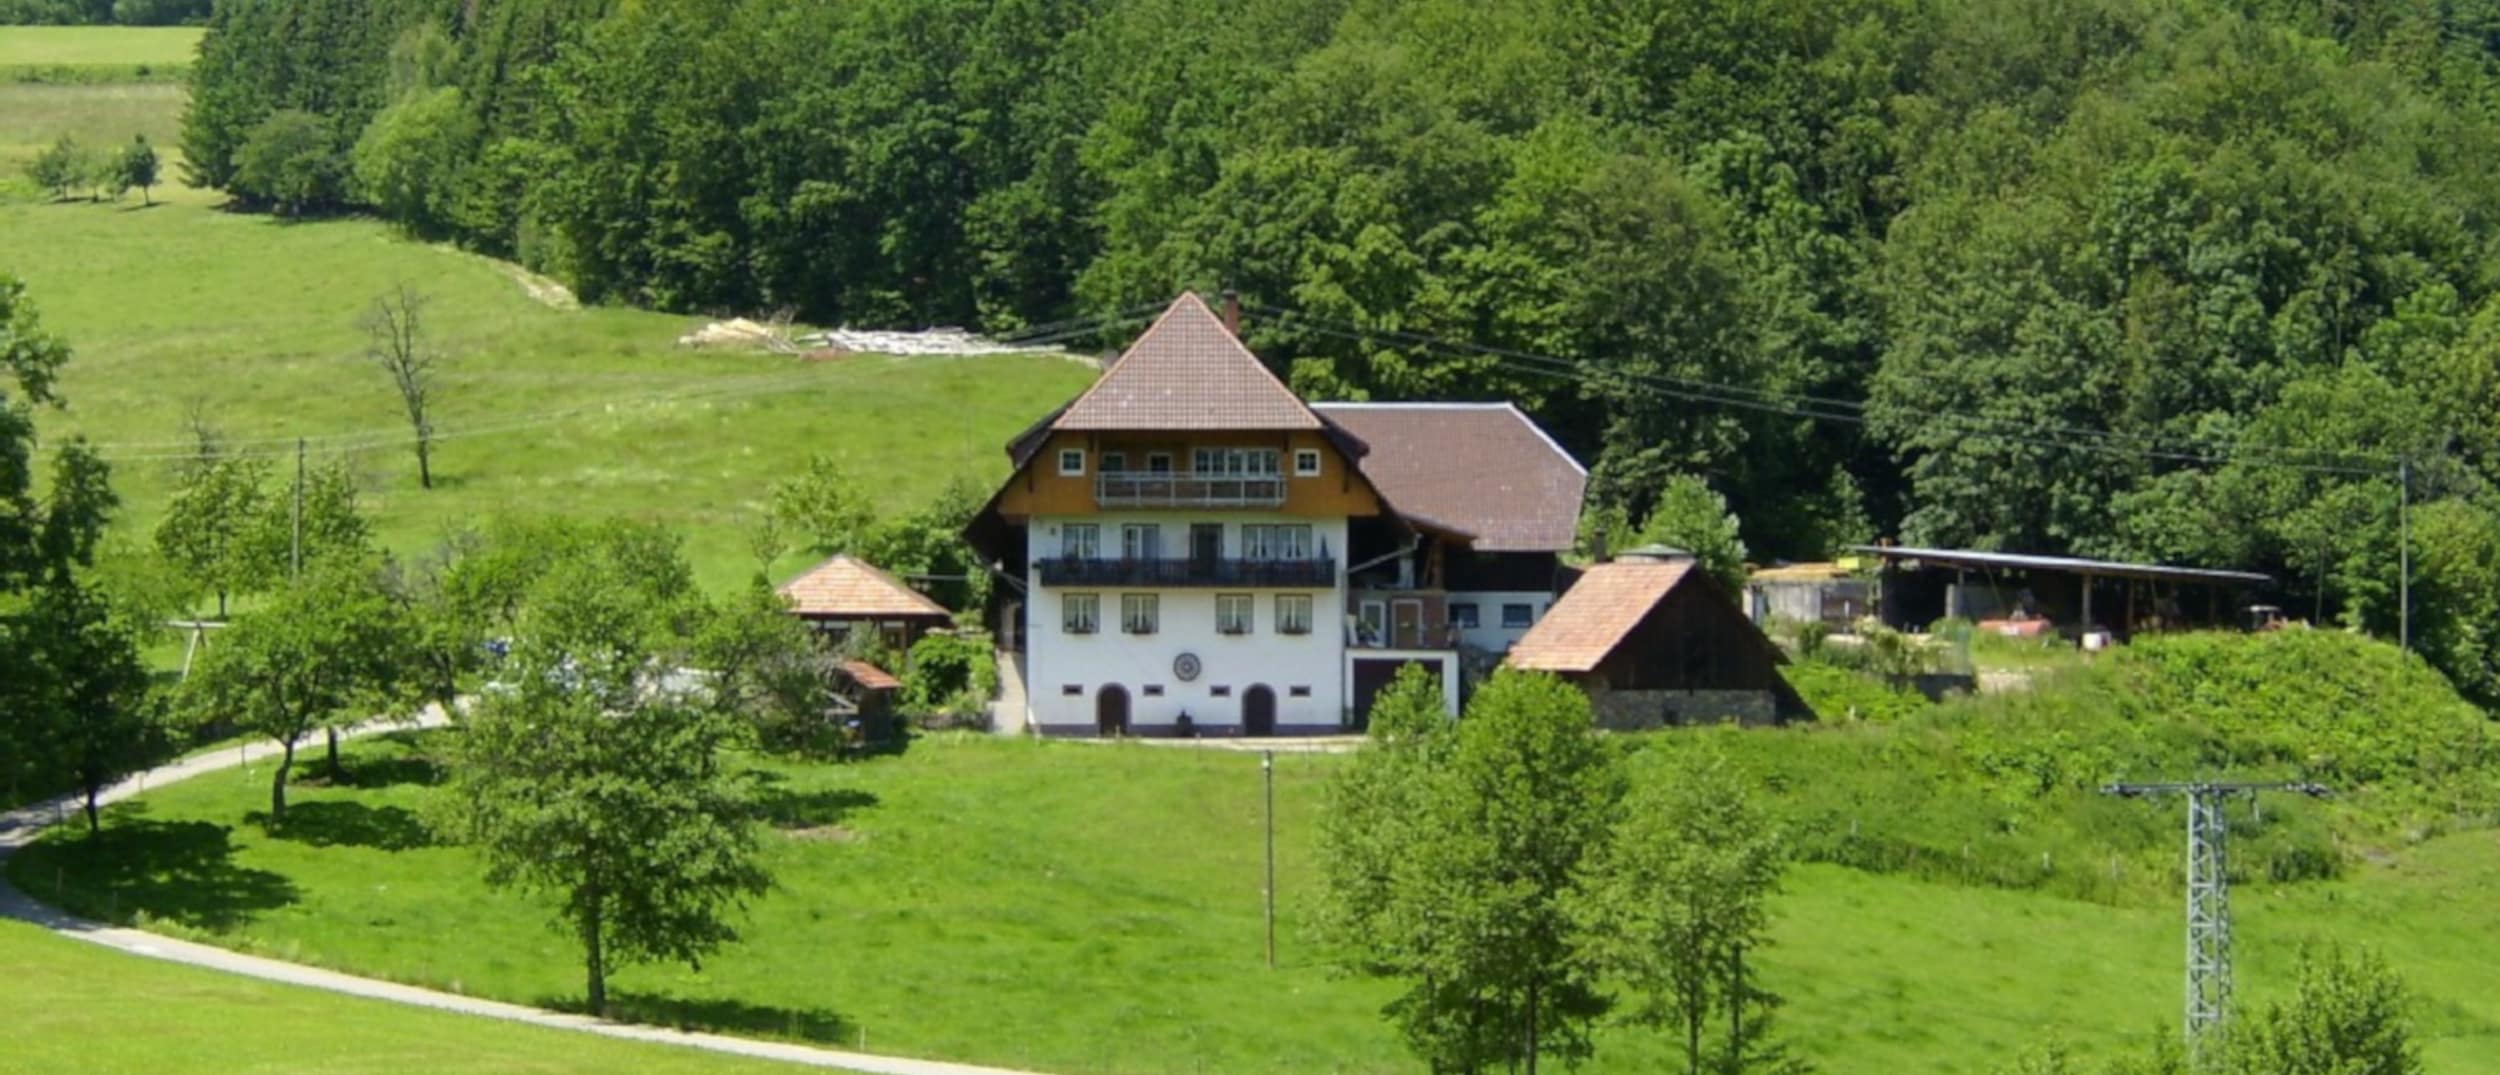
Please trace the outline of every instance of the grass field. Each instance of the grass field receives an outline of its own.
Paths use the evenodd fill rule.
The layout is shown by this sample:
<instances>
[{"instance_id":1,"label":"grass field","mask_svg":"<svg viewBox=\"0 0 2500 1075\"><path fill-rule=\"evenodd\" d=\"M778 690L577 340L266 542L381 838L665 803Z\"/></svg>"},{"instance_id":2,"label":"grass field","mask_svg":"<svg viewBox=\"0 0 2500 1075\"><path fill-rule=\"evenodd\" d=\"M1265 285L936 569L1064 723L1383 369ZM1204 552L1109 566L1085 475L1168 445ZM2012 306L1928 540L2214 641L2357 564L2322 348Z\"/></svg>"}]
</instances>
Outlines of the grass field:
<instances>
[{"instance_id":1,"label":"grass field","mask_svg":"<svg viewBox=\"0 0 2500 1075\"><path fill-rule=\"evenodd\" d=\"M1330 972L1314 954L1304 925L1314 882L1310 824L1333 758L1288 755L1279 764L1280 968L1261 965L1258 759L1247 755L930 737L900 757L847 767L775 767L770 787L783 828L769 850L778 887L747 916L746 940L694 971L662 965L629 969L615 986L634 1014L764 1035L836 1040L890 1052L1079 1072L1384 1072L1412 1070L1378 1011L1390 989ZM350 787L301 789L295 830L274 839L246 816L266 801L266 771L222 773L153 793L116 817L100 856L61 838L21 854L13 875L21 885L93 913L156 915L159 927L249 950L509 999L555 1005L580 995L574 952L531 900L484 890L466 850L423 845L427 740L403 739L355 747ZM2103 1051L2174 1026L2180 925L2170 901L2120 908L1808 866L1792 872L1764 978L1791 1001L1781 1025L1822 1072L1985 1072L2051 1036ZM2431 1071L2469 1075L2500 1070L2500 929L2487 897L2500 881L2500 843L2483 834L2438 841L2334 884L2241 893L2242 994L2262 1000L2279 992L2300 943L2326 938L2380 947L2420 993ZM1593 1072L1659 1071L1665 1055L1654 1035L1620 1027L1602 1033Z\"/></svg>"},{"instance_id":2,"label":"grass field","mask_svg":"<svg viewBox=\"0 0 2500 1075\"><path fill-rule=\"evenodd\" d=\"M178 65L192 63L204 30L192 27L46 26L0 26L0 67L48 65L85 66Z\"/></svg>"},{"instance_id":3,"label":"grass field","mask_svg":"<svg viewBox=\"0 0 2500 1075\"><path fill-rule=\"evenodd\" d=\"M791 1068L665 1046L643 1045L332 995L150 960L48 935L34 926L0 921L0 962L19 983L41 983L11 1007L6 1049L0 1049L0 1073L43 1075L64 1072L170 1075L319 1071L331 1075L563 1075L627 1071L699 1075L767 1075Z\"/></svg>"},{"instance_id":4,"label":"grass field","mask_svg":"<svg viewBox=\"0 0 2500 1075\"><path fill-rule=\"evenodd\" d=\"M91 146L120 146L141 133L160 149L168 194L178 194L170 183L179 174L179 119L188 97L184 85L164 78L167 69L189 64L202 31L194 28L59 27L0 27L0 194L15 189L25 194L18 176L27 160L65 134Z\"/></svg>"},{"instance_id":5,"label":"grass field","mask_svg":"<svg viewBox=\"0 0 2500 1075\"><path fill-rule=\"evenodd\" d=\"M1003 441L1089 380L1089 368L1059 358L897 359L869 356L813 363L777 356L685 352L672 342L694 319L618 309L562 310L536 301L504 265L397 238L376 222L353 220L291 225L188 203L155 208L0 203L0 268L26 280L47 324L77 351L59 387L69 407L42 419L47 436L83 434L103 444L128 507L129 532L143 536L168 494L186 409L196 405L242 447L290 466L294 437L310 438L315 461L338 454L353 459L387 545L419 551L453 525L498 512L635 515L679 525L705 582L718 587L754 570L743 535L770 482L818 451L846 457L891 510L912 507L957 473L993 479L1004 471ZM449 436L436 454L437 489L418 491L413 457L403 443L345 449L357 439L400 441L406 426L386 377L363 361L359 318L373 298L404 280L430 295L434 342L449 355L435 421Z\"/></svg>"}]
</instances>

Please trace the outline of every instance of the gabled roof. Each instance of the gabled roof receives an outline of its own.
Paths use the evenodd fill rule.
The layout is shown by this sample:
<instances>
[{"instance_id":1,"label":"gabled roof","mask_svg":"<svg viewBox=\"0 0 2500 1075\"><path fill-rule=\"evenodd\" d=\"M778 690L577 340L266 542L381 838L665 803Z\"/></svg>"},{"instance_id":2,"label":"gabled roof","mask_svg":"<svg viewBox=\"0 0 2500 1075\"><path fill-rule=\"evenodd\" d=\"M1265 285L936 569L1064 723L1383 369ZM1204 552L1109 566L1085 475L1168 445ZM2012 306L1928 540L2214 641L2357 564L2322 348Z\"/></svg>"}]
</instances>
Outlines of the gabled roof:
<instances>
[{"instance_id":1,"label":"gabled roof","mask_svg":"<svg viewBox=\"0 0 2500 1075\"><path fill-rule=\"evenodd\" d=\"M1509 403L1320 403L1313 407L1323 418L1357 436L1370 450L1359 460L1359 469L1398 514L1473 536L1472 548L1489 552L1560 552L1573 547L1587 479L1586 471L1528 417Z\"/></svg>"},{"instance_id":2,"label":"gabled roof","mask_svg":"<svg viewBox=\"0 0 2500 1075\"><path fill-rule=\"evenodd\" d=\"M1225 327L1221 319L1194 294L1184 292L1089 388L1049 423L1053 430L1322 430L1322 421Z\"/></svg>"},{"instance_id":3,"label":"gabled roof","mask_svg":"<svg viewBox=\"0 0 2500 1075\"><path fill-rule=\"evenodd\" d=\"M848 555L836 555L781 586L778 592L790 600L792 613L807 618L846 619L952 617L947 609L870 564Z\"/></svg>"},{"instance_id":4,"label":"gabled roof","mask_svg":"<svg viewBox=\"0 0 2500 1075\"><path fill-rule=\"evenodd\" d=\"M902 686L901 681L875 664L855 658L843 658L836 661L836 667L863 689L881 691L899 690Z\"/></svg>"},{"instance_id":5,"label":"gabled roof","mask_svg":"<svg viewBox=\"0 0 2500 1075\"><path fill-rule=\"evenodd\" d=\"M1667 594L1696 574L1694 561L1623 560L1596 565L1588 569L1510 650L1505 663L1521 669L1579 673L1595 670Z\"/></svg>"}]
</instances>

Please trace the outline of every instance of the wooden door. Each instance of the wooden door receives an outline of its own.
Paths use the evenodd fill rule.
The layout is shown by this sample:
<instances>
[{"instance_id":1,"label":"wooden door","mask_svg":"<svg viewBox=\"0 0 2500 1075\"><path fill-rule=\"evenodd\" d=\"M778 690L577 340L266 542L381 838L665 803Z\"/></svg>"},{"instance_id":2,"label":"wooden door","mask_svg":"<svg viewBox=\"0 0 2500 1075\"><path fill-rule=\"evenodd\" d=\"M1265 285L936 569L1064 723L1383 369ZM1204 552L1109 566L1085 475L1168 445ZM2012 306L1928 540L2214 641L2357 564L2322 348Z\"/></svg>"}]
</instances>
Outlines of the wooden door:
<instances>
[{"instance_id":1,"label":"wooden door","mask_svg":"<svg viewBox=\"0 0 2500 1075\"><path fill-rule=\"evenodd\" d=\"M1403 649L1418 649L1423 647L1423 605L1420 600L1400 599L1392 602L1392 620L1391 643L1393 647Z\"/></svg>"},{"instance_id":2,"label":"wooden door","mask_svg":"<svg viewBox=\"0 0 2500 1075\"><path fill-rule=\"evenodd\" d=\"M1123 686L1109 684L1097 693L1097 733L1106 737L1127 735L1129 728L1129 694Z\"/></svg>"},{"instance_id":3,"label":"wooden door","mask_svg":"<svg viewBox=\"0 0 2500 1075\"><path fill-rule=\"evenodd\" d=\"M1253 685L1244 692L1242 700L1242 727L1245 735L1257 737L1274 735L1276 719L1276 700L1272 689L1264 685Z\"/></svg>"}]
</instances>

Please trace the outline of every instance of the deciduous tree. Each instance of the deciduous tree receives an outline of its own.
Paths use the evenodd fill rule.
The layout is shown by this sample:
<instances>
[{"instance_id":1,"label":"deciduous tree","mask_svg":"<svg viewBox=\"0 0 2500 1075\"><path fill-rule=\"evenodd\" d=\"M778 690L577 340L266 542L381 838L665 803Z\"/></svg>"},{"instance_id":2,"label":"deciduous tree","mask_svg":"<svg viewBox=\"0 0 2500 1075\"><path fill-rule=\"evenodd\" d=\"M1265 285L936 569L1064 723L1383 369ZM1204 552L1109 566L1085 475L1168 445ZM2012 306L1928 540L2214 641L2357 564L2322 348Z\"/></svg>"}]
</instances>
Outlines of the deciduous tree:
<instances>
[{"instance_id":1,"label":"deciduous tree","mask_svg":"<svg viewBox=\"0 0 2500 1075\"><path fill-rule=\"evenodd\" d=\"M430 298L404 281L391 292L376 299L360 322L367 336L366 357L389 376L411 428L421 488L431 490L430 458L434 440L433 407L437 384L436 369L441 357L428 336L426 312Z\"/></svg>"},{"instance_id":2,"label":"deciduous tree","mask_svg":"<svg viewBox=\"0 0 2500 1075\"><path fill-rule=\"evenodd\" d=\"M132 144L124 148L114 163L117 173L117 182L123 190L134 188L142 190L144 204L152 205L152 189L159 181L160 162L157 154L144 135L136 135Z\"/></svg>"},{"instance_id":3,"label":"deciduous tree","mask_svg":"<svg viewBox=\"0 0 2500 1075\"><path fill-rule=\"evenodd\" d=\"M336 556L308 563L304 574L279 588L264 604L238 616L207 651L184 689L187 710L200 722L228 720L282 744L282 759L272 776L270 820L273 827L285 822L286 792L298 745L309 733L381 714L394 707L405 676L406 627L385 586L381 566L368 558Z\"/></svg>"},{"instance_id":4,"label":"deciduous tree","mask_svg":"<svg viewBox=\"0 0 2500 1075\"><path fill-rule=\"evenodd\" d=\"M492 885L521 887L553 898L558 918L582 943L588 1008L599 1015L608 1010L607 977L618 965L649 959L694 961L737 936L727 918L738 905L767 888L744 787L722 765L721 750L740 739L741 725L716 699L673 682L684 648L676 627L596 563L572 561L551 571L533 593L507 673L484 697L462 730L448 827L480 848Z\"/></svg>"}]
</instances>

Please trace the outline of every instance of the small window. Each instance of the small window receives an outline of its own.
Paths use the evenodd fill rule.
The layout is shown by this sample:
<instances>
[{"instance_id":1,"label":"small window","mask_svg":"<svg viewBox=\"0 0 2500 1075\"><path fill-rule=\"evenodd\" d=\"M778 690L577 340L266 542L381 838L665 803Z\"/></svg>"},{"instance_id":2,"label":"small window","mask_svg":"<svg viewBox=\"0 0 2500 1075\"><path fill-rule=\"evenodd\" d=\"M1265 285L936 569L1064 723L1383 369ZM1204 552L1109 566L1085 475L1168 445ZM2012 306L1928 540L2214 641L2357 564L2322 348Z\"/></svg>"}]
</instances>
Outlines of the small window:
<instances>
[{"instance_id":1,"label":"small window","mask_svg":"<svg viewBox=\"0 0 2500 1075\"><path fill-rule=\"evenodd\" d=\"M1287 594L1276 597L1276 610L1275 629L1279 634L1294 635L1308 635L1312 630L1312 599L1310 595Z\"/></svg>"},{"instance_id":2,"label":"small window","mask_svg":"<svg viewBox=\"0 0 2500 1075\"><path fill-rule=\"evenodd\" d=\"M1100 468L1107 473L1126 472L1126 456L1124 452L1118 451L1105 451L1100 454Z\"/></svg>"},{"instance_id":3,"label":"small window","mask_svg":"<svg viewBox=\"0 0 2500 1075\"><path fill-rule=\"evenodd\" d=\"M1147 472L1155 474L1170 474L1174 466L1172 453L1160 451L1148 453L1145 458Z\"/></svg>"},{"instance_id":4,"label":"small window","mask_svg":"<svg viewBox=\"0 0 2500 1075\"><path fill-rule=\"evenodd\" d=\"M1150 697L1161 697L1164 693L1164 689L1162 685L1156 684L1145 685L1141 688L1143 696Z\"/></svg>"},{"instance_id":5,"label":"small window","mask_svg":"<svg viewBox=\"0 0 2500 1075\"><path fill-rule=\"evenodd\" d=\"M1228 698L1232 696L1232 687L1222 685L1210 687L1210 696L1216 698Z\"/></svg>"},{"instance_id":6,"label":"small window","mask_svg":"<svg viewBox=\"0 0 2500 1075\"><path fill-rule=\"evenodd\" d=\"M1076 684L1067 684L1062 686L1062 694L1065 696L1082 696L1084 692L1083 686Z\"/></svg>"},{"instance_id":7,"label":"small window","mask_svg":"<svg viewBox=\"0 0 2500 1075\"><path fill-rule=\"evenodd\" d=\"M1246 635L1252 633L1253 623L1253 598L1246 594L1219 594L1216 598L1217 629L1220 634L1231 635Z\"/></svg>"},{"instance_id":8,"label":"small window","mask_svg":"<svg viewBox=\"0 0 2500 1075\"><path fill-rule=\"evenodd\" d=\"M1092 634L1097 632L1099 623L1099 595L1087 593L1070 593L1062 596L1063 632L1069 634Z\"/></svg>"},{"instance_id":9,"label":"small window","mask_svg":"<svg viewBox=\"0 0 2500 1075\"><path fill-rule=\"evenodd\" d=\"M1066 449L1059 453L1059 473L1064 476L1082 476L1085 472L1085 453L1078 449Z\"/></svg>"},{"instance_id":10,"label":"small window","mask_svg":"<svg viewBox=\"0 0 2500 1075\"><path fill-rule=\"evenodd\" d=\"M1309 698L1312 692L1310 687L1306 685L1290 686L1288 692L1290 698Z\"/></svg>"},{"instance_id":11,"label":"small window","mask_svg":"<svg viewBox=\"0 0 2500 1075\"><path fill-rule=\"evenodd\" d=\"M1502 607L1502 625L1506 628L1523 628L1531 626L1534 616L1533 606L1528 603L1505 603Z\"/></svg>"},{"instance_id":12,"label":"small window","mask_svg":"<svg viewBox=\"0 0 2500 1075\"><path fill-rule=\"evenodd\" d=\"M1470 629L1480 627L1479 608L1474 602L1452 603L1449 607L1449 620L1456 627Z\"/></svg>"},{"instance_id":13,"label":"small window","mask_svg":"<svg viewBox=\"0 0 2500 1075\"><path fill-rule=\"evenodd\" d=\"M1126 634L1149 635L1157 632L1159 620L1159 596L1152 594L1130 594L1122 596L1123 629Z\"/></svg>"},{"instance_id":14,"label":"small window","mask_svg":"<svg viewBox=\"0 0 2500 1075\"><path fill-rule=\"evenodd\" d=\"M1305 449L1296 451L1294 455L1295 475L1300 476L1318 476L1321 472L1321 453L1316 450Z\"/></svg>"},{"instance_id":15,"label":"small window","mask_svg":"<svg viewBox=\"0 0 2500 1075\"><path fill-rule=\"evenodd\" d=\"M1061 554L1063 558L1081 560L1099 559L1099 525L1089 523L1084 524L1063 524L1060 534L1061 540Z\"/></svg>"}]
</instances>

